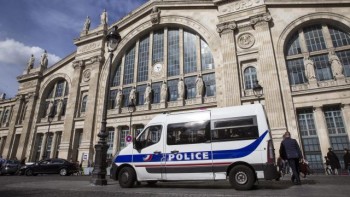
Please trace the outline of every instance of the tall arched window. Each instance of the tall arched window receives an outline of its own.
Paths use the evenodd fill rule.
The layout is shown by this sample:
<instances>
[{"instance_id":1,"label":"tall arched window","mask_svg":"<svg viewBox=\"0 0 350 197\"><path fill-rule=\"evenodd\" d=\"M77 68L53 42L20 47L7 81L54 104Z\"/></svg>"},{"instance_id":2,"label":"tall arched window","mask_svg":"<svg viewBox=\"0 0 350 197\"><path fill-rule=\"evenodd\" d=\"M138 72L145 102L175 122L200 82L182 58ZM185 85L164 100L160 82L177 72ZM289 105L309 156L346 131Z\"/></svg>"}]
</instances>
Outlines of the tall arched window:
<instances>
[{"instance_id":1,"label":"tall arched window","mask_svg":"<svg viewBox=\"0 0 350 197\"><path fill-rule=\"evenodd\" d=\"M81 113L85 113L86 112L86 108L87 100L88 96L86 95L85 95L82 100L81 105Z\"/></svg>"},{"instance_id":2,"label":"tall arched window","mask_svg":"<svg viewBox=\"0 0 350 197\"><path fill-rule=\"evenodd\" d=\"M3 113L5 114L3 115L1 123L4 124L6 123L9 115L9 110L7 110Z\"/></svg>"},{"instance_id":3,"label":"tall arched window","mask_svg":"<svg viewBox=\"0 0 350 197\"><path fill-rule=\"evenodd\" d=\"M161 87L163 80L167 81L168 89L168 101L176 101L178 96L178 90L177 86L180 78L185 80L187 88L187 99L195 98L196 88L194 81L200 73L202 75L205 88L205 97L215 96L216 92L215 71L214 59L209 46L201 36L192 30L181 27L178 28L174 27L154 30L148 34L144 34L138 40L133 43L125 50L125 54L115 63L114 77L111 82L109 98L109 109L115 108L115 98L117 93L117 89L122 89L123 97L123 107L128 107L129 94L131 87L135 86L137 94L137 105L144 105L145 90L147 83L151 80L151 86L152 90L151 99L152 104L160 103Z\"/></svg>"},{"instance_id":4,"label":"tall arched window","mask_svg":"<svg viewBox=\"0 0 350 197\"><path fill-rule=\"evenodd\" d=\"M51 89L47 96L46 95L45 104L45 112L42 114L44 118L45 117L47 116L47 112L46 109L48 109L50 101L51 102L53 102L53 114L56 115L58 111L58 103L61 102L62 102L61 114L60 113L61 116L65 115L66 106L69 92L67 80L61 79L59 80L51 86L49 88L51 87Z\"/></svg>"},{"instance_id":5,"label":"tall arched window","mask_svg":"<svg viewBox=\"0 0 350 197\"><path fill-rule=\"evenodd\" d=\"M305 72L304 62L305 54L309 54L314 64L315 73L317 81L333 80L333 72L329 60L329 55L333 49L343 66L343 73L346 77L350 77L350 34L343 30L328 24L317 24L315 25L309 26L299 29L291 36L287 42L285 50L286 62L289 79L291 85L306 83L308 82Z\"/></svg>"},{"instance_id":6,"label":"tall arched window","mask_svg":"<svg viewBox=\"0 0 350 197\"><path fill-rule=\"evenodd\" d=\"M246 68L244 71L245 89L253 89L254 85L257 80L257 76L256 69L254 67L250 66L251 67Z\"/></svg>"}]
</instances>

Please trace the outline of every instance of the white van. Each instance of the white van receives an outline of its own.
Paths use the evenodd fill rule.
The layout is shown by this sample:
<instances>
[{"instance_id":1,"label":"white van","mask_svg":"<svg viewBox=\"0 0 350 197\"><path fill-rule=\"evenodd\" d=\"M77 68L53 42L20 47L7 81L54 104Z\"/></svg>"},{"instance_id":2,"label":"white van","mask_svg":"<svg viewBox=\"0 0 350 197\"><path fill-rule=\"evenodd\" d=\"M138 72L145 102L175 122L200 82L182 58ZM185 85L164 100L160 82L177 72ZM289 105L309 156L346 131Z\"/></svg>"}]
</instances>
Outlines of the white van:
<instances>
[{"instance_id":1,"label":"white van","mask_svg":"<svg viewBox=\"0 0 350 197\"><path fill-rule=\"evenodd\" d=\"M210 109L158 115L149 122L133 143L122 150L114 158L111 170L111 178L119 181L120 186L124 188L132 187L136 181L154 184L158 181L210 180L228 180L235 189L242 190L251 189L257 179L271 180L280 178L275 163L274 150L266 117L262 105L255 104L234 107L216 108Z\"/></svg>"}]
</instances>

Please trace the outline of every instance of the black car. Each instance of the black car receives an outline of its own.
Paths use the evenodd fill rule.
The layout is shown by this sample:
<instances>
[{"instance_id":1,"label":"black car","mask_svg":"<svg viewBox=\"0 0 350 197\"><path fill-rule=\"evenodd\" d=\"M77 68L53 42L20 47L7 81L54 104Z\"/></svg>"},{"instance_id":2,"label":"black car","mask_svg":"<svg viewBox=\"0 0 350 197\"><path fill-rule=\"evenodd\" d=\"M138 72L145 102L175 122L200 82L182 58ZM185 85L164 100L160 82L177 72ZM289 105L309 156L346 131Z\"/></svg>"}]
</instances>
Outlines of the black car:
<instances>
[{"instance_id":1,"label":"black car","mask_svg":"<svg viewBox=\"0 0 350 197\"><path fill-rule=\"evenodd\" d=\"M0 167L0 175L3 175L8 174L13 175L17 173L20 168L20 166L21 166L19 161L17 160L5 160L1 166Z\"/></svg>"},{"instance_id":2,"label":"black car","mask_svg":"<svg viewBox=\"0 0 350 197\"><path fill-rule=\"evenodd\" d=\"M64 159L46 159L35 163L31 165L28 165L21 167L20 172L22 174L24 174L28 176L35 176L39 174L59 174L62 176L68 176L74 173L78 173L78 166L74 163L72 163Z\"/></svg>"}]
</instances>

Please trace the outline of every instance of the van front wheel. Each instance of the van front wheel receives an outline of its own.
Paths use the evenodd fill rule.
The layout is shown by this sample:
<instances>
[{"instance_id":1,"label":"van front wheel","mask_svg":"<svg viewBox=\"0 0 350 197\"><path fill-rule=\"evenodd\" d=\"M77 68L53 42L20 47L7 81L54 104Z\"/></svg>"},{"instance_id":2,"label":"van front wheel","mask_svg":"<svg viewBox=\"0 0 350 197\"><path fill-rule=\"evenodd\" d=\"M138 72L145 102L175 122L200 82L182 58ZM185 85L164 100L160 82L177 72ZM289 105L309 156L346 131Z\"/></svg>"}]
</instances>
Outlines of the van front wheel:
<instances>
[{"instance_id":1,"label":"van front wheel","mask_svg":"<svg viewBox=\"0 0 350 197\"><path fill-rule=\"evenodd\" d=\"M129 188L133 187L136 180L136 174L134 170L130 167L125 167L121 169L118 175L118 177L119 183L122 188Z\"/></svg>"},{"instance_id":2,"label":"van front wheel","mask_svg":"<svg viewBox=\"0 0 350 197\"><path fill-rule=\"evenodd\" d=\"M254 173L249 167L243 165L239 165L231 169L231 170L229 173L229 181L231 185L231 186L237 190L249 190L253 188L255 182L255 178Z\"/></svg>"}]
</instances>

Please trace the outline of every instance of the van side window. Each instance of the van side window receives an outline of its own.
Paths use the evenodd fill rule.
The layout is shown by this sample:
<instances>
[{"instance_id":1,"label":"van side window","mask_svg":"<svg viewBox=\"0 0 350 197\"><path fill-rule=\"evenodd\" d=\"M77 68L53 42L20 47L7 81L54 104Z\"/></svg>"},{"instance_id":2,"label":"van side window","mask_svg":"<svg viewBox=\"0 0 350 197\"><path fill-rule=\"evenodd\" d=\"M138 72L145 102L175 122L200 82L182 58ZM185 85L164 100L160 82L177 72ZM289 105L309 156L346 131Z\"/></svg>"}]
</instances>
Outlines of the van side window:
<instances>
[{"instance_id":1,"label":"van side window","mask_svg":"<svg viewBox=\"0 0 350 197\"><path fill-rule=\"evenodd\" d=\"M141 149L152 145L157 143L160 141L162 130L162 126L160 125L154 125L156 126L151 126L145 129L142 133L137 140L137 143L139 143Z\"/></svg>"},{"instance_id":2,"label":"van side window","mask_svg":"<svg viewBox=\"0 0 350 197\"><path fill-rule=\"evenodd\" d=\"M224 141L245 140L256 139L259 137L259 133L257 124L257 120L256 116L251 116L253 117L245 117L222 120L215 120L213 121L213 125L214 129L212 131L212 141Z\"/></svg>"},{"instance_id":3,"label":"van side window","mask_svg":"<svg viewBox=\"0 0 350 197\"><path fill-rule=\"evenodd\" d=\"M169 124L167 128L167 144L170 145L190 144L201 143L209 142L210 140L210 121L204 121L199 122L189 122L183 123Z\"/></svg>"}]
</instances>

